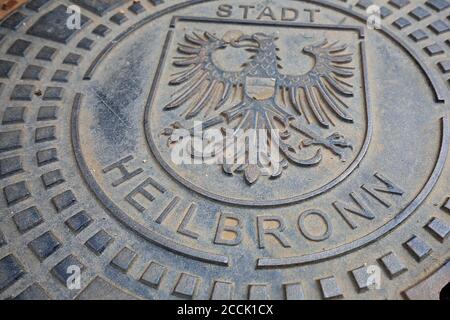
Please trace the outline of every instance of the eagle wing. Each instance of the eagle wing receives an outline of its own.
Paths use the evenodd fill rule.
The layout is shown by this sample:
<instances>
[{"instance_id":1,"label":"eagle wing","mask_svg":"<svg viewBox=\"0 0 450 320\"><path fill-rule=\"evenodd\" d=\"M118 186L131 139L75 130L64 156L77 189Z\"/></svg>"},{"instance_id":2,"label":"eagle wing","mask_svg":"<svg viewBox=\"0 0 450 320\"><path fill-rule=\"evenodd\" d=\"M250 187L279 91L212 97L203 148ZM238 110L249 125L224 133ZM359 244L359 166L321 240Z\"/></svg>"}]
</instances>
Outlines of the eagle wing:
<instances>
[{"instance_id":1,"label":"eagle wing","mask_svg":"<svg viewBox=\"0 0 450 320\"><path fill-rule=\"evenodd\" d=\"M232 92L243 84L245 80L244 75L240 72L230 72L222 70L213 60L213 53L218 50L226 48L228 44L222 40L207 32L201 35L194 33L192 35L186 34L184 39L184 43L179 43L177 50L182 56L175 57L174 66L185 69L173 75L175 77L168 83L173 86L184 85L180 93L173 98L164 108L165 110L177 108L183 105L189 105L184 113L186 119L192 118L208 107L217 110L233 97Z\"/></svg>"},{"instance_id":2,"label":"eagle wing","mask_svg":"<svg viewBox=\"0 0 450 320\"><path fill-rule=\"evenodd\" d=\"M315 65L310 71L303 75L298 76L280 75L277 83L279 87L284 88L285 92L289 95L288 99L295 109L310 122L308 116L305 112L306 108L310 111L309 113L322 127L329 127L331 120L328 113L331 112L344 121L353 122L352 116L348 113L348 105L340 98L353 96L353 86L343 79L353 77L353 67L346 66L352 61L352 53L345 53L348 45L336 43L329 44L325 39L323 42L305 48L304 51L314 56L315 60Z\"/></svg>"}]
</instances>

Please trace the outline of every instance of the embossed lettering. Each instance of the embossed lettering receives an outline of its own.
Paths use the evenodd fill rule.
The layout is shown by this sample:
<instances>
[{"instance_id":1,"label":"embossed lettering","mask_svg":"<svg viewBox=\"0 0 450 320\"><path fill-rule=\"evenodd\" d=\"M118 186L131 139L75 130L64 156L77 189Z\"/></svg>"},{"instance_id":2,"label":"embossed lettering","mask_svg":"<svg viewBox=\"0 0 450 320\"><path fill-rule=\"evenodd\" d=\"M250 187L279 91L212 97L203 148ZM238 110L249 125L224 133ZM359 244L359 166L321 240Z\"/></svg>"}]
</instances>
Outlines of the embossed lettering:
<instances>
[{"instance_id":1,"label":"embossed lettering","mask_svg":"<svg viewBox=\"0 0 450 320\"><path fill-rule=\"evenodd\" d=\"M386 186L375 185L373 184L366 184L362 186L363 189L387 208L391 207L391 204L380 196L380 193L392 194L397 195L403 195L404 193L402 190L385 177L379 173L375 173L374 176Z\"/></svg>"},{"instance_id":2,"label":"embossed lettering","mask_svg":"<svg viewBox=\"0 0 450 320\"><path fill-rule=\"evenodd\" d=\"M286 21L294 21L298 19L299 13L297 9L291 8L282 8L282 11L281 20Z\"/></svg>"},{"instance_id":3,"label":"embossed lettering","mask_svg":"<svg viewBox=\"0 0 450 320\"><path fill-rule=\"evenodd\" d=\"M356 204L357 208L352 204L339 200L333 202L333 206L339 213L345 221L352 229L356 229L358 226L352 217L348 213L359 216L366 219L371 220L375 219L374 210L360 192L351 192L349 195ZM374 198L380 203L387 208L391 207L390 202L381 196L382 193L402 196L404 192L401 189L388 179L379 173L375 173L373 176L385 185L367 183L362 185L361 188L369 195Z\"/></svg>"},{"instance_id":4,"label":"embossed lettering","mask_svg":"<svg viewBox=\"0 0 450 320\"><path fill-rule=\"evenodd\" d=\"M271 19L272 20L276 20L276 19L274 15L273 10L269 7L265 7L262 12L258 15L257 20L261 20L263 17L267 17Z\"/></svg>"},{"instance_id":5,"label":"embossed lettering","mask_svg":"<svg viewBox=\"0 0 450 320\"><path fill-rule=\"evenodd\" d=\"M113 170L117 169L121 172L122 176L122 177L112 183L112 187L116 187L125 182L129 180L143 172L143 168L139 168L135 170L130 172L125 166L125 162L126 163L132 160L133 160L133 156L130 155L118 161L103 169L103 173L108 173Z\"/></svg>"},{"instance_id":6,"label":"embossed lettering","mask_svg":"<svg viewBox=\"0 0 450 320\"><path fill-rule=\"evenodd\" d=\"M348 212L358 215L364 218L372 220L375 216L367 203L360 194L353 192L349 194L356 204L357 204L358 208L356 208L350 204L339 200L336 201L332 204L335 208L349 225L352 229L356 229L357 225L355 223L347 213Z\"/></svg>"},{"instance_id":7,"label":"embossed lettering","mask_svg":"<svg viewBox=\"0 0 450 320\"><path fill-rule=\"evenodd\" d=\"M199 235L196 233L188 229L187 227L189 223L192 219L197 209L197 205L194 203L192 203L186 212L186 213L182 221L177 230L177 232L186 236L190 237L194 239L198 239Z\"/></svg>"},{"instance_id":8,"label":"embossed lettering","mask_svg":"<svg viewBox=\"0 0 450 320\"><path fill-rule=\"evenodd\" d=\"M237 6L241 9L243 9L243 17L244 19L248 19L249 8L250 9L256 8L254 7L256 6L242 5Z\"/></svg>"},{"instance_id":9,"label":"embossed lettering","mask_svg":"<svg viewBox=\"0 0 450 320\"><path fill-rule=\"evenodd\" d=\"M298 223L299 228L302 234L308 239L312 241L316 241L316 242L325 240L329 238L331 234L332 230L332 226L330 221L327 215L319 210L309 210L304 212L299 216ZM317 216L321 220L322 220L325 225L325 231L321 234L316 235L316 234L311 233L308 229L306 225L306 218L310 216Z\"/></svg>"},{"instance_id":10,"label":"embossed lettering","mask_svg":"<svg viewBox=\"0 0 450 320\"><path fill-rule=\"evenodd\" d=\"M155 221L156 223L161 224L173 210L177 205L179 203L180 199L179 197L174 197L172 200L165 208Z\"/></svg>"},{"instance_id":11,"label":"embossed lettering","mask_svg":"<svg viewBox=\"0 0 450 320\"><path fill-rule=\"evenodd\" d=\"M309 13L309 21L311 22L315 22L315 16L316 16L315 14L320 12L320 9L304 9L305 12Z\"/></svg>"},{"instance_id":12,"label":"embossed lettering","mask_svg":"<svg viewBox=\"0 0 450 320\"><path fill-rule=\"evenodd\" d=\"M217 12L217 16L222 17L230 17L232 13L233 6L226 4L221 4L223 5L219 5Z\"/></svg>"},{"instance_id":13,"label":"embossed lettering","mask_svg":"<svg viewBox=\"0 0 450 320\"><path fill-rule=\"evenodd\" d=\"M239 216L235 215L231 213L221 213L214 242L215 244L219 244L231 246L235 246L241 243L242 239L242 233L241 228L242 230L241 222Z\"/></svg>"},{"instance_id":14,"label":"embossed lettering","mask_svg":"<svg viewBox=\"0 0 450 320\"><path fill-rule=\"evenodd\" d=\"M269 20L275 21L279 20L284 21L295 21L299 20L300 12L298 9L289 7L282 7L281 11L277 8L266 6L262 8L262 10L253 5L239 5L235 7L229 4L222 4L217 7L216 16L223 18L229 18L233 16L237 18L244 19ZM308 8L303 10L305 13L303 20L310 22L315 22L320 9L314 9Z\"/></svg>"},{"instance_id":15,"label":"embossed lettering","mask_svg":"<svg viewBox=\"0 0 450 320\"><path fill-rule=\"evenodd\" d=\"M270 235L276 239L283 247L287 248L291 247L287 239L282 233L286 229L285 224L281 217L273 216L262 216L257 218L257 223L259 246L260 250L265 248L265 235Z\"/></svg>"},{"instance_id":16,"label":"embossed lettering","mask_svg":"<svg viewBox=\"0 0 450 320\"><path fill-rule=\"evenodd\" d=\"M151 185L152 186L162 193L166 192L165 188L151 178L149 177L142 183L128 194L125 199L140 212L143 212L147 209L134 198L139 194L140 194L151 202L155 200L155 196L146 190L145 188Z\"/></svg>"}]
</instances>

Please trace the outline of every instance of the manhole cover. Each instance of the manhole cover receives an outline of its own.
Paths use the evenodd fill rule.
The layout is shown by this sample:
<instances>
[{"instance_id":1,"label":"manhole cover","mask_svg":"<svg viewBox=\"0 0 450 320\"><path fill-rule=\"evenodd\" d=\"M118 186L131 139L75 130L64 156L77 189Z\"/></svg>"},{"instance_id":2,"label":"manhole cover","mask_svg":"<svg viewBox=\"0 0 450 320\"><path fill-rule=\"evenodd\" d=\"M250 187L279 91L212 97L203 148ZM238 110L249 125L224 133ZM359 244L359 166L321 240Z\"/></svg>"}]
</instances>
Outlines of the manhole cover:
<instances>
[{"instance_id":1,"label":"manhole cover","mask_svg":"<svg viewBox=\"0 0 450 320\"><path fill-rule=\"evenodd\" d=\"M450 218L448 149L450 141L449 104L449 4L448 0L332 1L133 1L115 0L31 1L1 21L0 197L0 297L32 299L134 299L212 299L366 299L439 298L450 277L448 265Z\"/></svg>"}]
</instances>

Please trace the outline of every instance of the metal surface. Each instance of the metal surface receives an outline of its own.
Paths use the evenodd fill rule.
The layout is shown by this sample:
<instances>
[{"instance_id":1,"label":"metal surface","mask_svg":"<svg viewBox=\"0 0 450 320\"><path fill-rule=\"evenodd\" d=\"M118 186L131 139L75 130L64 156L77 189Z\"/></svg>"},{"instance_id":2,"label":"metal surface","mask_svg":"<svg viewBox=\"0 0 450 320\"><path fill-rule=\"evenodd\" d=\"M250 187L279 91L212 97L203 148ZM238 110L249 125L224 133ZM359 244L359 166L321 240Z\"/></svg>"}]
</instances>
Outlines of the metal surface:
<instances>
[{"instance_id":1,"label":"metal surface","mask_svg":"<svg viewBox=\"0 0 450 320\"><path fill-rule=\"evenodd\" d=\"M449 25L450 3L446 0L409 0L370 1L360 0L170 1L82 0L52 1L32 0L0 21L0 294L3 299L437 299L449 280L450 170L448 155L450 140L450 58ZM236 134L257 129L277 134L263 136L256 164L246 158L242 163L205 164L205 154L189 149L189 163L180 163L174 158L175 150L189 139L202 138L209 129ZM81 7L80 28L70 28L74 13L66 10L73 4ZM371 4L379 5L379 29L366 21L378 22L376 11L366 11ZM269 161L258 157L263 146L270 148ZM213 154L226 154L226 143ZM246 155L254 145L244 140Z\"/></svg>"},{"instance_id":2,"label":"metal surface","mask_svg":"<svg viewBox=\"0 0 450 320\"><path fill-rule=\"evenodd\" d=\"M0 1L0 19L2 19L8 16L16 10L26 3L26 0L4 0Z\"/></svg>"}]
</instances>

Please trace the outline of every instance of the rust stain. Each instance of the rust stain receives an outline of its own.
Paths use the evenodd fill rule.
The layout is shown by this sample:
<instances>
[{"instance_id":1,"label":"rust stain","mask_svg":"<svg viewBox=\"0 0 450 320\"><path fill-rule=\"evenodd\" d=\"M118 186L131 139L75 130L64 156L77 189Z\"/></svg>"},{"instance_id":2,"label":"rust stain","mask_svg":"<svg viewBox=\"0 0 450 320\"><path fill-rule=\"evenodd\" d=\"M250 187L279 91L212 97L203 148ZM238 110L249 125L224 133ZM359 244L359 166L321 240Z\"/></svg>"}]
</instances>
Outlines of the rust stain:
<instances>
[{"instance_id":1,"label":"rust stain","mask_svg":"<svg viewBox=\"0 0 450 320\"><path fill-rule=\"evenodd\" d=\"M2 20L8 16L13 12L18 9L25 4L29 0L0 0L0 20Z\"/></svg>"}]
</instances>

